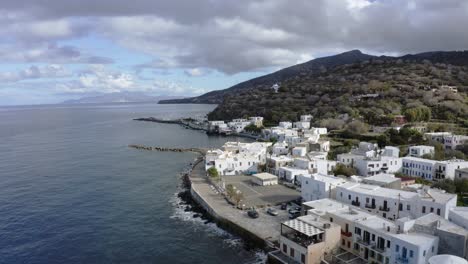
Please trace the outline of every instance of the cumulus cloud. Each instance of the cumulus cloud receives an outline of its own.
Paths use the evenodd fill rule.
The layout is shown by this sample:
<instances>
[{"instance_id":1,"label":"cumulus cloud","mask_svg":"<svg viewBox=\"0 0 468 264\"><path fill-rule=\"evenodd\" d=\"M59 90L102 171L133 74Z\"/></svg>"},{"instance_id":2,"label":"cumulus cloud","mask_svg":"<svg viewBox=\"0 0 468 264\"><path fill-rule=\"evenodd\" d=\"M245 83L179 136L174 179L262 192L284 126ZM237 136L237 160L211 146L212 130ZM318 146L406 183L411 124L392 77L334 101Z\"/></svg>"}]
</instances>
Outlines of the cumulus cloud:
<instances>
[{"instance_id":1,"label":"cumulus cloud","mask_svg":"<svg viewBox=\"0 0 468 264\"><path fill-rule=\"evenodd\" d=\"M161 72L175 69L191 77L209 76L209 73L218 71L229 75L243 72L266 71L304 62L312 58L353 49L361 49L371 53L396 55L436 50L462 50L468 48L468 37L465 27L468 22L468 0L316 0L300 0L292 2L287 0L243 0L239 1L187 0L166 1L158 0L144 0L130 3L124 0L88 0L74 1L52 0L2 0L0 6L0 60L7 63L16 62L59 64L97 64L114 63L112 59L93 54L64 42L85 37L99 37L115 43L120 47L147 56L148 63L135 62L134 68L138 71L145 69ZM155 91L156 84L142 84L141 76L110 72L103 76L95 72L84 76L78 75L73 84L63 86L75 91L94 89L102 89L106 91L137 89ZM164 90L169 87L178 91L183 88L189 93L202 90L185 85L175 86L170 82L157 84Z\"/></svg>"},{"instance_id":2,"label":"cumulus cloud","mask_svg":"<svg viewBox=\"0 0 468 264\"><path fill-rule=\"evenodd\" d=\"M48 65L46 66L31 66L25 69L18 71L14 72L10 71L6 72L0 72L0 82L16 82L33 79L50 78L61 78L73 76L71 72L60 65Z\"/></svg>"}]
</instances>

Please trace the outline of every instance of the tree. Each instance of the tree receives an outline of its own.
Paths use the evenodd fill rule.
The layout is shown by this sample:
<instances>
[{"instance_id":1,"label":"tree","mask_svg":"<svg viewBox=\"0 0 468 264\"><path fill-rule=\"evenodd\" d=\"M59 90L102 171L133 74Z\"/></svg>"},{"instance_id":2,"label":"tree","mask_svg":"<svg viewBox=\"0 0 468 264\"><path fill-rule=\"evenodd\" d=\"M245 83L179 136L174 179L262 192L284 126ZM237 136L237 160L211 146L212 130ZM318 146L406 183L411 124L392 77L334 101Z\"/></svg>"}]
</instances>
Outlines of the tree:
<instances>
[{"instance_id":1,"label":"tree","mask_svg":"<svg viewBox=\"0 0 468 264\"><path fill-rule=\"evenodd\" d=\"M226 193L229 198L231 198L235 195L236 191L236 189L232 184L228 184L226 187Z\"/></svg>"},{"instance_id":2,"label":"tree","mask_svg":"<svg viewBox=\"0 0 468 264\"><path fill-rule=\"evenodd\" d=\"M344 164L337 164L337 165L333 171L335 176L342 175L344 175L348 177L355 175L357 175L357 172L355 168L345 166Z\"/></svg>"},{"instance_id":3,"label":"tree","mask_svg":"<svg viewBox=\"0 0 468 264\"><path fill-rule=\"evenodd\" d=\"M219 175L219 174L216 168L214 167L210 167L207 171L208 175L213 178L217 178Z\"/></svg>"},{"instance_id":4,"label":"tree","mask_svg":"<svg viewBox=\"0 0 468 264\"><path fill-rule=\"evenodd\" d=\"M437 182L432 185L433 188L438 188L444 190L449 193L456 193L456 187L454 181L449 179L445 179L445 180Z\"/></svg>"},{"instance_id":5,"label":"tree","mask_svg":"<svg viewBox=\"0 0 468 264\"><path fill-rule=\"evenodd\" d=\"M363 134L368 132L369 128L367 124L361 121L357 120L350 122L347 126L347 131L352 134Z\"/></svg>"},{"instance_id":6,"label":"tree","mask_svg":"<svg viewBox=\"0 0 468 264\"><path fill-rule=\"evenodd\" d=\"M237 191L234 196L233 198L235 203L236 203L236 206L239 206L239 204L244 198L243 194L239 191Z\"/></svg>"}]
</instances>

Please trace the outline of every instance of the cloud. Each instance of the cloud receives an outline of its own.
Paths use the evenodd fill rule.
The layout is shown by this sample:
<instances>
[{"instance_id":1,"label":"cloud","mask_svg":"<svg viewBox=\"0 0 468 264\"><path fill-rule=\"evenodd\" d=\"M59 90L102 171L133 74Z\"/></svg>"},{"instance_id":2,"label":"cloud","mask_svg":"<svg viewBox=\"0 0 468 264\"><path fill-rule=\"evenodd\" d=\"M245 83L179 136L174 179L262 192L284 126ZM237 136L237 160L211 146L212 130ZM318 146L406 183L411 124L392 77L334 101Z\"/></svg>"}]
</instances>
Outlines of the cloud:
<instances>
[{"instance_id":1,"label":"cloud","mask_svg":"<svg viewBox=\"0 0 468 264\"><path fill-rule=\"evenodd\" d=\"M0 72L0 82L17 82L26 80L46 78L61 78L68 77L72 76L72 73L60 65L49 65L45 66L31 66L25 69L15 72Z\"/></svg>"}]
</instances>

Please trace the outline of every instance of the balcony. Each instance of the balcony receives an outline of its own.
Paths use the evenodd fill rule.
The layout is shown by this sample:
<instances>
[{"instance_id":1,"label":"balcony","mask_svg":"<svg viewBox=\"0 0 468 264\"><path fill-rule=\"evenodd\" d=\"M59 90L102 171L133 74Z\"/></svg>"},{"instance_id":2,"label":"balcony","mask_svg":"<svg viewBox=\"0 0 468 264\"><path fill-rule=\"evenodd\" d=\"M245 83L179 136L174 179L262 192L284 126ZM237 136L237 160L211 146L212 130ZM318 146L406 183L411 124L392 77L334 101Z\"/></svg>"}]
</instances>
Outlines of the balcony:
<instances>
[{"instance_id":1,"label":"balcony","mask_svg":"<svg viewBox=\"0 0 468 264\"><path fill-rule=\"evenodd\" d=\"M366 204L365 207L371 209L375 209L376 207L376 205L374 204Z\"/></svg>"},{"instance_id":2,"label":"balcony","mask_svg":"<svg viewBox=\"0 0 468 264\"><path fill-rule=\"evenodd\" d=\"M397 257L397 262L400 263L409 263L409 259L406 257L407 258L400 256Z\"/></svg>"},{"instance_id":3,"label":"balcony","mask_svg":"<svg viewBox=\"0 0 468 264\"><path fill-rule=\"evenodd\" d=\"M353 201L350 203L354 206L358 206L359 207L360 206L360 202L358 201Z\"/></svg>"},{"instance_id":4,"label":"balcony","mask_svg":"<svg viewBox=\"0 0 468 264\"><path fill-rule=\"evenodd\" d=\"M349 238L350 237L352 236L352 233L350 232L341 231L341 235Z\"/></svg>"},{"instance_id":5,"label":"balcony","mask_svg":"<svg viewBox=\"0 0 468 264\"><path fill-rule=\"evenodd\" d=\"M370 240L365 240L361 238L359 238L358 237L357 242L365 246L366 247L370 246Z\"/></svg>"},{"instance_id":6,"label":"balcony","mask_svg":"<svg viewBox=\"0 0 468 264\"><path fill-rule=\"evenodd\" d=\"M380 211L389 212L390 210L390 208L382 206L380 206L379 209Z\"/></svg>"}]
</instances>

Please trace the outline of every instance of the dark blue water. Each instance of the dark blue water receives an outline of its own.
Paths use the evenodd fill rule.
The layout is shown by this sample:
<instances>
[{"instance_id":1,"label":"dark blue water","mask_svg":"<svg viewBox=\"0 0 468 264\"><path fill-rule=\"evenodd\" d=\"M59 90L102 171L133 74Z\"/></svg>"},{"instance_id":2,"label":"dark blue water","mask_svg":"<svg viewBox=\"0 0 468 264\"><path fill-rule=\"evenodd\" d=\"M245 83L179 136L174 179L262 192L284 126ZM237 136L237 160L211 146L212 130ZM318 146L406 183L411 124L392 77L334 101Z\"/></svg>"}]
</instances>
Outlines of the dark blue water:
<instances>
[{"instance_id":1,"label":"dark blue water","mask_svg":"<svg viewBox=\"0 0 468 264\"><path fill-rule=\"evenodd\" d=\"M243 263L257 261L257 253L244 251L240 240L219 230L212 224L205 225L201 220L193 219L191 214L177 207L176 193L180 190L178 173L196 157L190 153L168 153L140 151L128 148L127 144L142 144L177 147L221 146L227 138L209 137L201 132L184 129L180 126L132 121L131 118L151 116L172 118L203 115L214 107L206 105L179 105L125 104L120 105L16 107L12 108L0 108L0 263Z\"/></svg>"}]
</instances>

